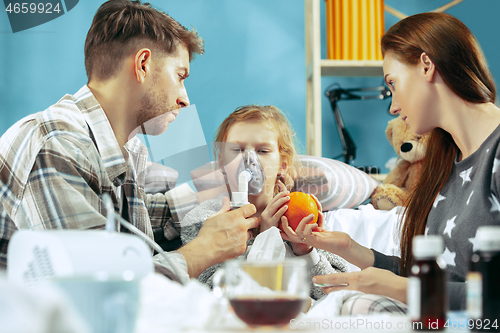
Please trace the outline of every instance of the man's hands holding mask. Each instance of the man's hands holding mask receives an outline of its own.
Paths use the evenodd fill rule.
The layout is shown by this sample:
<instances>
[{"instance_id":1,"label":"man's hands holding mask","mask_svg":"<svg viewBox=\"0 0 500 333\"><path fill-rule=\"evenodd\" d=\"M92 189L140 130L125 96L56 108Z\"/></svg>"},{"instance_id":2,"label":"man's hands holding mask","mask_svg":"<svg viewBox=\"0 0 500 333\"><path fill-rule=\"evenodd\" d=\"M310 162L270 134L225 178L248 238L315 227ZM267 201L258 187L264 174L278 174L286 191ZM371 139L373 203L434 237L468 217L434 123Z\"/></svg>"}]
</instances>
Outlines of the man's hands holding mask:
<instances>
[{"instance_id":1,"label":"man's hands holding mask","mask_svg":"<svg viewBox=\"0 0 500 333\"><path fill-rule=\"evenodd\" d=\"M191 278L196 278L206 269L215 264L223 262L228 259L235 258L245 252L247 248L247 242L252 236L251 229L255 228L259 226L259 219L252 216L256 213L256 209L254 205L248 204L230 212L230 204L229 199L225 196L222 208L216 213L207 219L195 239L178 250L185 258L188 265L188 273Z\"/></svg>"}]
</instances>

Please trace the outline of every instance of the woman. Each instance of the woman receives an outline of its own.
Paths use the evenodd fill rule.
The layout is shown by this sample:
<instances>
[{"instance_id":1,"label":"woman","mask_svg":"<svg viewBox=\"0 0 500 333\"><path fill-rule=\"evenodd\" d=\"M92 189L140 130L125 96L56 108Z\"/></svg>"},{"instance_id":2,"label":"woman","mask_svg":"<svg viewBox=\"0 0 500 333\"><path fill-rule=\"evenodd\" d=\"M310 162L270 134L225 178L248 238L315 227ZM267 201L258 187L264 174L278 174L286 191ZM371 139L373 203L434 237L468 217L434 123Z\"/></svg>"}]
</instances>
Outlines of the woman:
<instances>
[{"instance_id":1,"label":"woman","mask_svg":"<svg viewBox=\"0 0 500 333\"><path fill-rule=\"evenodd\" d=\"M255 151L266 175L266 179L261 191L257 194L248 196L249 202L255 206L257 211L255 216L260 218L260 229L253 234L265 231L273 226L277 227L287 208L286 204L289 200L287 188L291 189L298 170L297 155L293 141L293 132L286 117L278 108L271 106L248 105L237 109L227 117L219 127L216 134L216 153L221 167L225 172L232 191L237 188L237 171L242 152L247 149ZM336 255L323 251L317 251L311 246L300 241L291 241L290 255L297 256L302 256L310 260L312 265L311 276L346 271L345 262ZM223 193L218 198L206 201L188 213L181 223L181 238L184 245L195 238L206 219L210 216L226 209L229 205L229 200ZM211 285L213 274L220 264L210 267L198 277L200 281ZM325 295L319 287L312 287L311 298L317 299ZM305 217L304 222L311 222L313 217ZM248 244L253 244L253 237Z\"/></svg>"},{"instance_id":2,"label":"woman","mask_svg":"<svg viewBox=\"0 0 500 333\"><path fill-rule=\"evenodd\" d=\"M316 282L336 284L343 283L348 285L324 288L325 292L346 289L358 290L367 293L389 296L406 303L407 276L412 260L412 240L415 235L430 234L443 236L445 247L443 258L447 262L448 290L451 310L464 309L466 297L466 277L469 259L473 252L476 229L482 225L498 225L500 221L500 176L496 173L500 159L500 109L494 105L496 89L482 52L475 38L464 24L450 15L442 13L423 13L408 17L390 28L382 40L384 78L393 95L390 111L395 115L399 114L416 134L431 133L424 169L418 185L406 204L405 215L401 230L401 258L388 257L355 243L348 235L337 232L312 232L313 225L300 224L296 232L295 239L306 239L306 244L335 253L363 269L359 272L315 277Z\"/></svg>"}]
</instances>

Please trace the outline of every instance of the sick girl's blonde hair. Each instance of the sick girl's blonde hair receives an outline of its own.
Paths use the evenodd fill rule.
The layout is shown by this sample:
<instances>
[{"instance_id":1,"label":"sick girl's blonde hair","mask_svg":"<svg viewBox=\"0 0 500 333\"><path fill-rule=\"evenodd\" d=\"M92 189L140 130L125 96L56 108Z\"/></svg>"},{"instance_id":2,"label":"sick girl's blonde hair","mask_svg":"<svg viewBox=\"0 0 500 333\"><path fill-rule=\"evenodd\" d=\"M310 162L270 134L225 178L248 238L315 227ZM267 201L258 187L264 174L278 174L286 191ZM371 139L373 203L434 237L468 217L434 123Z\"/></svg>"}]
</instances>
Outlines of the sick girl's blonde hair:
<instances>
[{"instance_id":1,"label":"sick girl's blonde hair","mask_svg":"<svg viewBox=\"0 0 500 333\"><path fill-rule=\"evenodd\" d=\"M264 106L256 105L246 105L238 108L227 117L216 130L214 152L215 156L219 156L220 150L219 143L226 142L229 130L235 124L239 122L259 122L271 127L277 135L279 152L281 159L287 163L288 167L284 172L281 179L289 191L293 187L294 181L297 176L300 165L294 142L295 134L285 114L279 109L271 105Z\"/></svg>"}]
</instances>

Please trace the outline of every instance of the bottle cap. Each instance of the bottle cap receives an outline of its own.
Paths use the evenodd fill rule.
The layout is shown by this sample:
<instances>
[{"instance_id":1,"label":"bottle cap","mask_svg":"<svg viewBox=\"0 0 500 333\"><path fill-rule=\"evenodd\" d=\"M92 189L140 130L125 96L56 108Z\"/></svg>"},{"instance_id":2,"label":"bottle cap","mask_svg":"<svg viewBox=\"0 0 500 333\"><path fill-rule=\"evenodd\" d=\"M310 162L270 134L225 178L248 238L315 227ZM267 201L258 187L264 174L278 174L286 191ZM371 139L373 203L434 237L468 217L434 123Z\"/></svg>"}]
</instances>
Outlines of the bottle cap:
<instances>
[{"instance_id":1,"label":"bottle cap","mask_svg":"<svg viewBox=\"0 0 500 333\"><path fill-rule=\"evenodd\" d=\"M482 226L477 229L476 238L477 246L478 250L483 251L496 251L500 250L500 226Z\"/></svg>"},{"instance_id":2,"label":"bottle cap","mask_svg":"<svg viewBox=\"0 0 500 333\"><path fill-rule=\"evenodd\" d=\"M443 241L441 237L436 235L429 235L427 236L421 235L414 237L413 242L413 256L418 259L431 258L435 258L443 253Z\"/></svg>"}]
</instances>

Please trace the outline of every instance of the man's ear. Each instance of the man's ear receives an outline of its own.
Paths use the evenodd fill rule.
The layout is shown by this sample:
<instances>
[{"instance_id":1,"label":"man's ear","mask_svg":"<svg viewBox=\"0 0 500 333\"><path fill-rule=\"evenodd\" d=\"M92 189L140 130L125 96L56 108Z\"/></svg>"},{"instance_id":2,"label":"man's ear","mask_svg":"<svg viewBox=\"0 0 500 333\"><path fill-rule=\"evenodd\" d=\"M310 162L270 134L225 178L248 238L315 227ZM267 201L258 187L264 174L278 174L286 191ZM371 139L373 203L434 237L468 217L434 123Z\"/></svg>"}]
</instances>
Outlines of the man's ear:
<instances>
[{"instance_id":1,"label":"man's ear","mask_svg":"<svg viewBox=\"0 0 500 333\"><path fill-rule=\"evenodd\" d=\"M146 48L139 50L136 54L134 60L134 71L136 79L139 83L143 83L146 76L150 75L151 67L151 51Z\"/></svg>"},{"instance_id":2,"label":"man's ear","mask_svg":"<svg viewBox=\"0 0 500 333\"><path fill-rule=\"evenodd\" d=\"M431 58L424 52L423 51L420 57L420 63L422 71L422 72L429 82L433 81L436 70L435 65Z\"/></svg>"}]
</instances>

